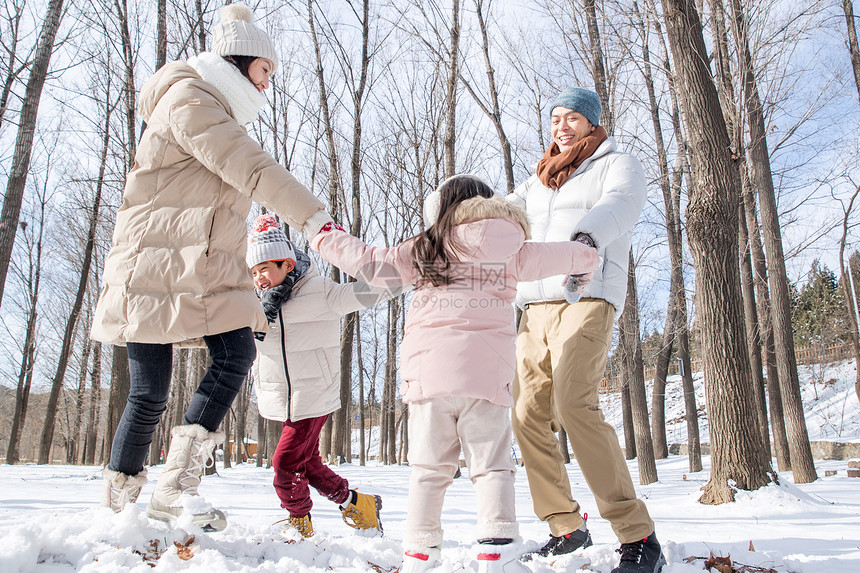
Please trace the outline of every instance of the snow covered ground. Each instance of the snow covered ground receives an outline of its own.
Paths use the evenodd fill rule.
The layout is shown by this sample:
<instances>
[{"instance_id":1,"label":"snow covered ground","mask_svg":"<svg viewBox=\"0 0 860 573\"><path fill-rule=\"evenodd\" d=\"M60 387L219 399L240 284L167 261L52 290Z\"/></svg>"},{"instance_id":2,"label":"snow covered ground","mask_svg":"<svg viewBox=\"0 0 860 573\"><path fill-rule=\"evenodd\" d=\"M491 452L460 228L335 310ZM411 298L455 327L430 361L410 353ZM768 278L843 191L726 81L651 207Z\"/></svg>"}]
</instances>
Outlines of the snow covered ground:
<instances>
[{"instance_id":1,"label":"snow covered ground","mask_svg":"<svg viewBox=\"0 0 860 573\"><path fill-rule=\"evenodd\" d=\"M218 475L205 477L200 492L228 514L229 526L221 533L204 533L185 522L174 528L147 519L143 511L161 468L153 467L139 503L118 514L96 506L101 492L100 469L80 466L0 466L0 572L144 572L149 570L217 573L224 571L261 572L394 571L399 567L407 501L409 467L343 465L336 469L356 488L383 496L384 537L362 535L344 524L335 505L316 495L312 514L317 535L305 541L275 522L286 517L271 487L273 471L246 464L223 470L219 465ZM780 572L819 573L860 572L860 478L847 478L847 461L815 461L820 478L813 484L792 485L791 473L781 473L781 483L755 492L740 492L735 503L718 506L698 505L699 490L709 478L709 457L704 457L705 470L691 475L684 455L657 461L659 483L637 487L638 496L646 501L668 561L664 573L700 572L708 555L730 556L738 570L743 565ZM811 390L808 371L802 376L811 438L860 442L860 407L853 393L853 363L842 363L824 377L836 381ZM588 570L606 573L617 563L616 540L607 521L601 519L576 463L567 466L577 499L590 514L589 525L596 545L560 559L531 561L527 566L536 573ZM468 572L475 569L472 541L475 502L468 479L457 479L448 492L443 520L446 538L438 573ZM524 550L538 548L546 539L549 531L532 513L525 471L517 473L516 494ZM607 402L607 418L616 419L616 414ZM632 460L630 470L635 479L639 472ZM836 475L825 477L825 470L836 470Z\"/></svg>"}]
</instances>

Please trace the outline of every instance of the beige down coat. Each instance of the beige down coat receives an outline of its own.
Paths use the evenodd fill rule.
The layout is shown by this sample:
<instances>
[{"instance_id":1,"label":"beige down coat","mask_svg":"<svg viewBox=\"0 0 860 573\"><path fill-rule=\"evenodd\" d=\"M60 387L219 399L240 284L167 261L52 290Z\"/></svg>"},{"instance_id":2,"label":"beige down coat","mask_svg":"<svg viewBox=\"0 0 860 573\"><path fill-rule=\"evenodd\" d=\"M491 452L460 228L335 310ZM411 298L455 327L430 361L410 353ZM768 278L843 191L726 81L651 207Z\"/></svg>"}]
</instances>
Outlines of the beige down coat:
<instances>
[{"instance_id":1,"label":"beige down coat","mask_svg":"<svg viewBox=\"0 0 860 573\"><path fill-rule=\"evenodd\" d=\"M117 214L112 247L105 262L103 287L95 314L91 337L102 342L123 345L128 342L155 343L200 343L199 338L250 326L255 331L266 331L266 320L253 289L252 276L246 264L246 220L253 200L272 210L300 230L308 218L324 210L324 205L252 139L234 117L227 99L212 85L202 80L194 69L182 61L163 66L142 88L138 112L147 125L137 149L134 166L128 176L121 206Z\"/></svg>"},{"instance_id":2,"label":"beige down coat","mask_svg":"<svg viewBox=\"0 0 860 573\"><path fill-rule=\"evenodd\" d=\"M340 408L340 351L341 317L374 305L400 293L401 289L370 288L364 283L352 282L340 284L320 275L312 266L305 276L294 285L290 298L283 304L276 320L270 324L268 333L263 341L257 341L257 357L252 370L260 414L267 419L281 421L290 420L294 422L326 415Z\"/></svg>"}]
</instances>

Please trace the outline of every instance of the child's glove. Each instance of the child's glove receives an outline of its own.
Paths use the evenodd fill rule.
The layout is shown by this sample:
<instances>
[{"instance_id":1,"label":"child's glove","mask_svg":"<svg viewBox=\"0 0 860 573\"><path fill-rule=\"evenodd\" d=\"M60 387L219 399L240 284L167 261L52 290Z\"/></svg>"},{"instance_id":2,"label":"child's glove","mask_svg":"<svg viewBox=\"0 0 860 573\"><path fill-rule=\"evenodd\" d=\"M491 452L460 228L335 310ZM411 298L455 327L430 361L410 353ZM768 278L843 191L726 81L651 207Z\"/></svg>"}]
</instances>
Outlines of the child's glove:
<instances>
[{"instance_id":1,"label":"child's glove","mask_svg":"<svg viewBox=\"0 0 860 573\"><path fill-rule=\"evenodd\" d=\"M563 284L564 286L563 290L565 299L568 303L572 304L578 301L587 286L593 277L593 272L585 274L573 274L566 277Z\"/></svg>"},{"instance_id":2,"label":"child's glove","mask_svg":"<svg viewBox=\"0 0 860 573\"><path fill-rule=\"evenodd\" d=\"M342 232L346 232L344 227L338 224L333 221L328 221L320 230L320 232L329 232L335 230L341 231Z\"/></svg>"}]
</instances>

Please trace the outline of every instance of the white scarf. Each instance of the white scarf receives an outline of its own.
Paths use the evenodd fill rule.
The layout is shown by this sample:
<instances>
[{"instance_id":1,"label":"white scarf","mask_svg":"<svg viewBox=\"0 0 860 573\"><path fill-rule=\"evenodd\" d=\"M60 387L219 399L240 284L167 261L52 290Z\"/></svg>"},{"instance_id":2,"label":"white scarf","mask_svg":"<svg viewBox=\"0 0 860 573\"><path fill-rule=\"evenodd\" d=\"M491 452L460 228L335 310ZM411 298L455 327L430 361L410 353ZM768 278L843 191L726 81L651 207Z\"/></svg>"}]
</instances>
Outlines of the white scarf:
<instances>
[{"instance_id":1,"label":"white scarf","mask_svg":"<svg viewBox=\"0 0 860 573\"><path fill-rule=\"evenodd\" d=\"M237 67L225 60L220 56L211 52L203 52L190 58L186 61L201 77L205 81L211 84L226 98L239 125L245 125L255 120L259 112L266 103L265 95L257 90L253 83L241 73Z\"/></svg>"}]
</instances>

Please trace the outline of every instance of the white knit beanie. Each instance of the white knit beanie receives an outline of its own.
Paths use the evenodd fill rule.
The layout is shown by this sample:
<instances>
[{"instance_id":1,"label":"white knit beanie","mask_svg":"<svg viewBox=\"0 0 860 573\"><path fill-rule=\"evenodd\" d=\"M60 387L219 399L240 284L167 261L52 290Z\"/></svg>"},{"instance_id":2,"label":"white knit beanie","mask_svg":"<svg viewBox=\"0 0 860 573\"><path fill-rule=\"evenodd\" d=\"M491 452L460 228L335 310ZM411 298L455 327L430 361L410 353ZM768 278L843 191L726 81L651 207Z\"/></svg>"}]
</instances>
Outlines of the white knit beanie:
<instances>
[{"instance_id":1,"label":"white knit beanie","mask_svg":"<svg viewBox=\"0 0 860 573\"><path fill-rule=\"evenodd\" d=\"M251 232L248 237L246 261L250 268L267 261L280 261L289 259L296 262L296 256L291 243L274 215L265 214L259 216L254 222Z\"/></svg>"},{"instance_id":2,"label":"white knit beanie","mask_svg":"<svg viewBox=\"0 0 860 573\"><path fill-rule=\"evenodd\" d=\"M222 56L249 56L266 58L272 61L277 68L278 58L271 40L265 31L255 26L253 22L253 13L249 7L243 4L230 4L222 8L220 12L220 22L213 28L213 53Z\"/></svg>"}]
</instances>

